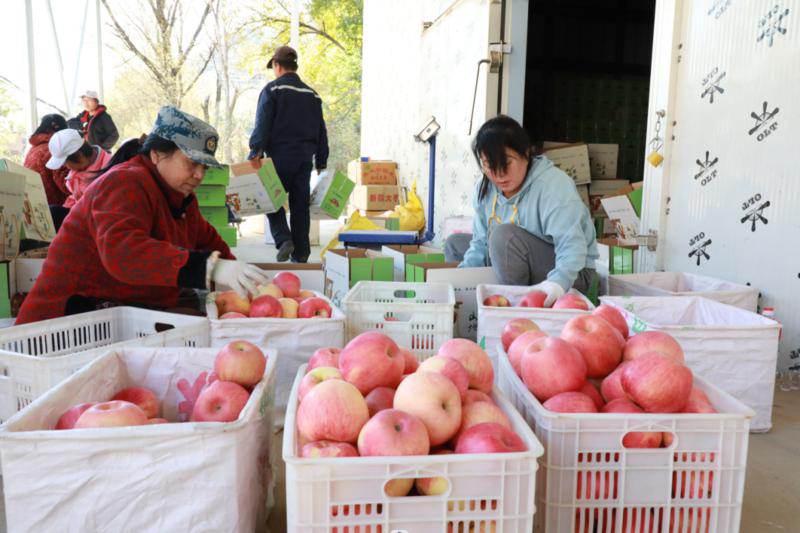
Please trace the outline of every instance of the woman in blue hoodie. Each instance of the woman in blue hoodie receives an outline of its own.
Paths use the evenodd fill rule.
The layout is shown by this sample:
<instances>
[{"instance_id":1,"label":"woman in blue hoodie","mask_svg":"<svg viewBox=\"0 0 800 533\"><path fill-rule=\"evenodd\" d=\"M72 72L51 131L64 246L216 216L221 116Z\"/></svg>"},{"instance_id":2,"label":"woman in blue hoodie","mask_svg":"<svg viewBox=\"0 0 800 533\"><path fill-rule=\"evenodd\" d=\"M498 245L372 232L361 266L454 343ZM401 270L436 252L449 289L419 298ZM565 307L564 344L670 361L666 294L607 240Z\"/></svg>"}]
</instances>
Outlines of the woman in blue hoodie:
<instances>
[{"instance_id":1,"label":"woman in blue hoodie","mask_svg":"<svg viewBox=\"0 0 800 533\"><path fill-rule=\"evenodd\" d=\"M534 156L534 149L525 130L512 118L500 115L487 121L479 130L471 147L484 176L477 186L473 203L475 211L472 235L454 234L446 240L447 261L461 261L460 267L492 266L499 283L508 285L529 286L548 294L544 305L549 306L572 287L586 294L596 276L594 264L598 256L594 227L588 210L582 202L572 179L544 156Z\"/></svg>"}]
</instances>

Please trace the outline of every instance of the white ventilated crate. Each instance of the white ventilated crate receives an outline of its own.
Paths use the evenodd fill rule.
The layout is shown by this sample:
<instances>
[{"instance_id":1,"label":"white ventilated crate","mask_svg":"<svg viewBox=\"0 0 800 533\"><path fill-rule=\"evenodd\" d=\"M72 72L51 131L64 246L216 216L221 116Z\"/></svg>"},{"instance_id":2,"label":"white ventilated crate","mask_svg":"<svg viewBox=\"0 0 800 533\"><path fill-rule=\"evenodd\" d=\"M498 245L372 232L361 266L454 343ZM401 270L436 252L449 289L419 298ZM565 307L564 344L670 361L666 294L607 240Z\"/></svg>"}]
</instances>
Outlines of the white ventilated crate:
<instances>
[{"instance_id":1,"label":"white ventilated crate","mask_svg":"<svg viewBox=\"0 0 800 533\"><path fill-rule=\"evenodd\" d=\"M756 288L710 277L690 273L676 272L650 272L644 273L617 275L609 275L608 280L608 296L699 296L725 304L735 306L751 312L757 312L759 292Z\"/></svg>"},{"instance_id":2,"label":"white ventilated crate","mask_svg":"<svg viewBox=\"0 0 800 533\"><path fill-rule=\"evenodd\" d=\"M348 293L343 300L343 307L347 317L346 326L346 340L350 340L363 332L377 330L392 338L399 346L409 349L422 359L435 355L439 347L453 336L455 313L455 297L452 285L445 283L420 283L359 281Z\"/></svg>"},{"instance_id":3,"label":"white ventilated crate","mask_svg":"<svg viewBox=\"0 0 800 533\"><path fill-rule=\"evenodd\" d=\"M331 306L332 316L328 318L240 318L220 320L215 302L217 293L211 292L206 299L206 309L210 327L210 346L219 347L236 340L245 340L257 345L276 350L278 354L276 405L276 425L282 426L288 398L293 380L299 366L307 362L316 349L329 347L343 348L345 339L345 314L329 299L319 292L313 291L316 296L326 301Z\"/></svg>"},{"instance_id":4,"label":"white ventilated crate","mask_svg":"<svg viewBox=\"0 0 800 533\"><path fill-rule=\"evenodd\" d=\"M287 530L291 533L387 533L395 531L419 533L441 533L450 531L464 533L527 533L531 531L535 509L535 478L538 458L543 454L542 446L520 415L497 389L493 390L492 398L508 416L513 428L527 445L527 451L503 454L457 454L425 456L328 458L319 459L299 458L296 431L297 391L305 371L305 364L298 372L291 394L283 443L283 455L286 471ZM448 490L440 496L418 496L390 497L384 494L384 487L391 479L407 479L421 477L444 477L448 483Z\"/></svg>"},{"instance_id":5,"label":"white ventilated crate","mask_svg":"<svg viewBox=\"0 0 800 533\"><path fill-rule=\"evenodd\" d=\"M271 501L276 447L271 444L276 359L274 351L264 349L268 361L263 375L235 422L190 422L92 429L52 430L61 414L78 403L106 401L124 387L141 386L152 390L159 402L159 414L171 422L180 421L179 404L184 398L177 386L182 378L192 384L202 372L212 372L218 349L177 347L124 347L111 349L50 390L0 427L0 447L7 532L58 531L68 532L175 531L221 531L243 533L264 531Z\"/></svg>"},{"instance_id":6,"label":"white ventilated crate","mask_svg":"<svg viewBox=\"0 0 800 533\"><path fill-rule=\"evenodd\" d=\"M0 329L0 422L4 421L48 390L108 349L126 346L209 346L209 325L205 317L176 314L131 307L114 307L106 309Z\"/></svg>"},{"instance_id":7,"label":"white ventilated crate","mask_svg":"<svg viewBox=\"0 0 800 533\"><path fill-rule=\"evenodd\" d=\"M675 296L669 297L615 297L603 296L601 301L617 308L626 319L632 334L648 330L662 331L674 337L683 348L686 363L696 375L700 375L728 393L746 403L756 414L751 424L751 431L767 431L771 428L776 366L778 355L780 325L767 317L702 297Z\"/></svg>"},{"instance_id":8,"label":"white ventilated crate","mask_svg":"<svg viewBox=\"0 0 800 533\"><path fill-rule=\"evenodd\" d=\"M550 336L559 336L565 324L574 317L590 313L595 307L585 296L575 289L571 289L569 293L576 294L586 301L590 310L541 308L517 307L518 304L531 289L530 287L486 284L482 284L477 286L478 323L477 342L482 345L492 361L496 373L498 372L497 359L497 346L502 347L501 337L504 326L511 320L517 318L526 318L536 323L539 328ZM496 307L483 305L484 300L491 295L502 295L508 299L513 307Z\"/></svg>"},{"instance_id":9,"label":"white ventilated crate","mask_svg":"<svg viewBox=\"0 0 800 533\"><path fill-rule=\"evenodd\" d=\"M555 413L545 409L514 372L508 359L501 350L498 386L532 427L545 448L537 478L537 511L535 532L540 533L729 533L739 531L746 467L750 419L755 415L752 410L715 386L695 376L695 385L703 390L720 414L573 414ZM670 432L675 438L670 448L646 449L625 449L621 440L630 431L654 431Z\"/></svg>"}]
</instances>

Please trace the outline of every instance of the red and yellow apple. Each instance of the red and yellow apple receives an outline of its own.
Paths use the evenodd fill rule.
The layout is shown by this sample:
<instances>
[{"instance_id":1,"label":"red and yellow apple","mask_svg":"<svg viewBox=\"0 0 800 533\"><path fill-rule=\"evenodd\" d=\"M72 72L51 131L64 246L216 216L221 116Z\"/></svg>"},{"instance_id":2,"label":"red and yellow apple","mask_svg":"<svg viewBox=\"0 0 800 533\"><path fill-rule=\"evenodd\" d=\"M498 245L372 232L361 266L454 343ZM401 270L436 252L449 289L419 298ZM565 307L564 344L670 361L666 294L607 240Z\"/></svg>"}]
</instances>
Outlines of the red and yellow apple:
<instances>
[{"instance_id":1,"label":"red and yellow apple","mask_svg":"<svg viewBox=\"0 0 800 533\"><path fill-rule=\"evenodd\" d=\"M332 309L325 299L318 297L314 297L303 300L300 304L298 311L298 318L330 318L332 315Z\"/></svg>"},{"instance_id":2,"label":"red and yellow apple","mask_svg":"<svg viewBox=\"0 0 800 533\"><path fill-rule=\"evenodd\" d=\"M508 307L511 305L509 301L505 296L499 295L491 295L484 299L483 305L493 307Z\"/></svg>"},{"instance_id":3,"label":"red and yellow apple","mask_svg":"<svg viewBox=\"0 0 800 533\"><path fill-rule=\"evenodd\" d=\"M55 429L58 430L72 429L79 418L85 411L96 404L96 402L86 402L74 406L61 415L56 424Z\"/></svg>"},{"instance_id":4,"label":"red and yellow apple","mask_svg":"<svg viewBox=\"0 0 800 533\"><path fill-rule=\"evenodd\" d=\"M257 297L252 301L250 315L251 318L278 318L283 316L283 306L278 298L268 295L262 295Z\"/></svg>"},{"instance_id":5,"label":"red and yellow apple","mask_svg":"<svg viewBox=\"0 0 800 533\"><path fill-rule=\"evenodd\" d=\"M469 375L464 367L458 360L441 356L435 356L425 360L419 365L418 370L423 371L435 372L443 375L451 380L459 391L460 396L462 399L468 390L469 382Z\"/></svg>"},{"instance_id":6,"label":"red and yellow apple","mask_svg":"<svg viewBox=\"0 0 800 533\"><path fill-rule=\"evenodd\" d=\"M462 414L461 399L458 389L450 379L438 373L417 371L404 379L396 390L393 407L418 417L425 425L428 431L431 446L436 446L444 443L454 436L460 427Z\"/></svg>"},{"instance_id":7,"label":"red and yellow apple","mask_svg":"<svg viewBox=\"0 0 800 533\"><path fill-rule=\"evenodd\" d=\"M362 428L369 418L369 412L367 404L363 396L355 386L345 381L333 379L324 381L311 389L300 404L297 413L297 429L300 436L307 441L329 440L341 442L355 443Z\"/></svg>"},{"instance_id":8,"label":"red and yellow apple","mask_svg":"<svg viewBox=\"0 0 800 533\"><path fill-rule=\"evenodd\" d=\"M285 297L278 299L282 309L281 318L297 318L298 316L299 303L292 298Z\"/></svg>"},{"instance_id":9,"label":"red and yellow apple","mask_svg":"<svg viewBox=\"0 0 800 533\"><path fill-rule=\"evenodd\" d=\"M143 425L147 423L147 417L140 407L130 402L118 400L98 403L85 410L75 422L74 429L119 427Z\"/></svg>"},{"instance_id":10,"label":"red and yellow apple","mask_svg":"<svg viewBox=\"0 0 800 533\"><path fill-rule=\"evenodd\" d=\"M305 374L302 379L298 389L298 401L301 402L308 392L316 386L326 380L333 379L343 379L342 375L338 368L332 367L323 367L314 368L312 371Z\"/></svg>"},{"instance_id":11,"label":"red and yellow apple","mask_svg":"<svg viewBox=\"0 0 800 533\"><path fill-rule=\"evenodd\" d=\"M299 456L302 458L320 458L343 457L354 457L358 456L358 452L352 444L342 442L338 442L323 440L305 443L300 450Z\"/></svg>"},{"instance_id":12,"label":"red and yellow apple","mask_svg":"<svg viewBox=\"0 0 800 533\"><path fill-rule=\"evenodd\" d=\"M494 380L494 373L491 361L486 353L479 345L472 341L467 339L455 338L447 341L440 346L437 355L455 359L463 365L469 375L469 388L471 388L485 392L491 392Z\"/></svg>"},{"instance_id":13,"label":"red and yellow apple","mask_svg":"<svg viewBox=\"0 0 800 533\"><path fill-rule=\"evenodd\" d=\"M525 318L516 318L509 321L504 327L501 336L501 341L504 351L508 352L509 348L513 341L523 334L529 331L539 331L540 329L537 324L530 320Z\"/></svg>"},{"instance_id":14,"label":"red and yellow apple","mask_svg":"<svg viewBox=\"0 0 800 533\"><path fill-rule=\"evenodd\" d=\"M321 348L316 350L309 360L306 370L307 373L317 367L324 366L334 367L338 368L338 361L341 350L339 348L331 347Z\"/></svg>"},{"instance_id":15,"label":"red and yellow apple","mask_svg":"<svg viewBox=\"0 0 800 533\"><path fill-rule=\"evenodd\" d=\"M231 422L236 420L249 399L250 395L247 390L239 384L231 381L223 381L217 380L202 391L198 397L191 414L190 421L197 422Z\"/></svg>"},{"instance_id":16,"label":"red and yellow apple","mask_svg":"<svg viewBox=\"0 0 800 533\"><path fill-rule=\"evenodd\" d=\"M140 407L148 418L155 418L158 416L159 404L157 397L151 390L141 387L128 387L120 391L112 397L111 401L118 400L125 401L133 403Z\"/></svg>"},{"instance_id":17,"label":"red and yellow apple","mask_svg":"<svg viewBox=\"0 0 800 533\"><path fill-rule=\"evenodd\" d=\"M277 274L271 282L280 289L284 297L292 298L300 295L301 281L297 275L291 272L284 271Z\"/></svg>"},{"instance_id":18,"label":"red and yellow apple","mask_svg":"<svg viewBox=\"0 0 800 533\"><path fill-rule=\"evenodd\" d=\"M619 364L622 358L622 353L625 341L620 332L605 320L593 315L580 315L569 320L564 327L561 334L561 338L571 344L582 355L587 367L587 377L592 378L603 378L612 372Z\"/></svg>"},{"instance_id":19,"label":"red and yellow apple","mask_svg":"<svg viewBox=\"0 0 800 533\"><path fill-rule=\"evenodd\" d=\"M358 451L361 456L392 456L425 455L429 454L430 446L428 432L424 423L417 417L409 413L396 409L388 409L377 412L362 428L357 440Z\"/></svg>"},{"instance_id":20,"label":"red and yellow apple","mask_svg":"<svg viewBox=\"0 0 800 533\"><path fill-rule=\"evenodd\" d=\"M242 298L239 294L232 290L218 293L215 300L219 315L223 315L230 312L236 312L247 316L250 311L250 303L246 298Z\"/></svg>"},{"instance_id":21,"label":"red and yellow apple","mask_svg":"<svg viewBox=\"0 0 800 533\"><path fill-rule=\"evenodd\" d=\"M527 388L541 401L545 401L559 393L580 390L586 382L587 374L587 366L582 356L574 347L564 340L551 337L544 337L535 341L527 347L522 356L521 363L521 377Z\"/></svg>"},{"instance_id":22,"label":"red and yellow apple","mask_svg":"<svg viewBox=\"0 0 800 533\"><path fill-rule=\"evenodd\" d=\"M534 290L527 293L519 303L518 307L545 308L545 302L547 298L547 293L538 290Z\"/></svg>"},{"instance_id":23,"label":"red and yellow apple","mask_svg":"<svg viewBox=\"0 0 800 533\"><path fill-rule=\"evenodd\" d=\"M673 337L666 333L658 331L646 331L637 334L629 338L624 346L623 357L623 361L629 361L647 353L655 352L671 358L676 361L684 364L685 359L683 350L679 344Z\"/></svg>"},{"instance_id":24,"label":"red and yellow apple","mask_svg":"<svg viewBox=\"0 0 800 533\"><path fill-rule=\"evenodd\" d=\"M402 377L404 365L403 357L396 343L386 335L376 332L367 332L359 335L350 341L341 352L339 356L339 367L345 380L356 386L361 393L365 395L375 388L382 386L392 387L398 383Z\"/></svg>"},{"instance_id":25,"label":"red and yellow apple","mask_svg":"<svg viewBox=\"0 0 800 533\"><path fill-rule=\"evenodd\" d=\"M567 293L556 300L552 307L554 309L575 309L588 311L589 305L585 299L578 295L573 293Z\"/></svg>"},{"instance_id":26,"label":"red and yellow apple","mask_svg":"<svg viewBox=\"0 0 800 533\"><path fill-rule=\"evenodd\" d=\"M387 387L377 387L370 392L365 398L369 411L370 418L380 411L393 408L395 389Z\"/></svg>"},{"instance_id":27,"label":"red and yellow apple","mask_svg":"<svg viewBox=\"0 0 800 533\"><path fill-rule=\"evenodd\" d=\"M254 386L262 380L266 365L266 358L261 350L250 342L241 340L228 343L217 354L214 364L214 370L220 381L230 381L246 387Z\"/></svg>"},{"instance_id":28,"label":"red and yellow apple","mask_svg":"<svg viewBox=\"0 0 800 533\"><path fill-rule=\"evenodd\" d=\"M455 450L456 454L473 453L509 453L525 451L527 447L524 441L511 429L500 424L488 422L473 426L460 435Z\"/></svg>"}]
</instances>

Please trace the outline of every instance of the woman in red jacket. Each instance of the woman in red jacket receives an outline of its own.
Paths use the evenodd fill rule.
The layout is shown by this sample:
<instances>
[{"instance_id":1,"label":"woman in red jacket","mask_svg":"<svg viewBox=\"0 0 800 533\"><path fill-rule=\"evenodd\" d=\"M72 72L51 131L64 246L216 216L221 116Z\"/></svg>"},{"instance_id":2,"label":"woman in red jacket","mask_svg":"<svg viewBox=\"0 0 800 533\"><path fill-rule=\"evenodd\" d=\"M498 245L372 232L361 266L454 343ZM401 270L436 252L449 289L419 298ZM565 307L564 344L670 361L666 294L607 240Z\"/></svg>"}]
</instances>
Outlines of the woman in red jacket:
<instances>
[{"instance_id":1,"label":"woman in red jacket","mask_svg":"<svg viewBox=\"0 0 800 533\"><path fill-rule=\"evenodd\" d=\"M51 155L48 144L54 133L66 129L67 125L65 118L58 114L50 114L43 117L39 126L34 132L29 139L31 146L25 157L24 166L40 174L43 184L48 204L52 206L62 206L70 193L64 181L69 170L65 169L51 170L45 166Z\"/></svg>"},{"instance_id":2,"label":"woman in red jacket","mask_svg":"<svg viewBox=\"0 0 800 533\"><path fill-rule=\"evenodd\" d=\"M266 274L258 268L236 260L215 229L202 218L193 190L199 185L207 166L221 166L214 157L218 139L217 131L206 123L171 106L165 106L159 112L153 130L140 147L135 146L138 141L128 141L111 160L113 166L91 184L69 214L51 245L41 273L18 313L16 325L97 309L111 302L160 308L175 307L181 288L207 289L212 281L231 287L243 296L256 291L256 285L269 282ZM139 148L132 154L131 146Z\"/></svg>"}]
</instances>

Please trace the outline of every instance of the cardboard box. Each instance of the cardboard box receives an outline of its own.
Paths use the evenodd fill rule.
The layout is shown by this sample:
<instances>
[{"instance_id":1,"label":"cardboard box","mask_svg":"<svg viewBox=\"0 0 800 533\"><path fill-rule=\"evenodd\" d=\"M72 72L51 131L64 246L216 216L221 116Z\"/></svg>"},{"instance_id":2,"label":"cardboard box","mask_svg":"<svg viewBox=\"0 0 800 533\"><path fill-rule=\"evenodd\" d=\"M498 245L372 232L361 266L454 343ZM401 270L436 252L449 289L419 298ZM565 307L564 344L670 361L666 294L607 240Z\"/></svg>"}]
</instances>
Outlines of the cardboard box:
<instances>
[{"instance_id":1,"label":"cardboard box","mask_svg":"<svg viewBox=\"0 0 800 533\"><path fill-rule=\"evenodd\" d=\"M249 162L231 165L230 169L232 174L227 191L228 201L235 213L241 216L248 216L273 213L278 211L287 201L287 194L279 178L272 160L268 158L263 160L262 166L257 172L252 168Z\"/></svg>"},{"instance_id":2,"label":"cardboard box","mask_svg":"<svg viewBox=\"0 0 800 533\"><path fill-rule=\"evenodd\" d=\"M226 204L226 189L224 185L200 185L195 189L195 193L199 207L224 207Z\"/></svg>"},{"instance_id":3,"label":"cardboard box","mask_svg":"<svg viewBox=\"0 0 800 533\"><path fill-rule=\"evenodd\" d=\"M584 185L591 182L591 176L588 152L588 148L586 144L572 144L562 147L546 148L544 154L560 169L572 177L576 185Z\"/></svg>"},{"instance_id":4,"label":"cardboard box","mask_svg":"<svg viewBox=\"0 0 800 533\"><path fill-rule=\"evenodd\" d=\"M350 196L355 186L356 185L338 170L332 174L329 174L319 182L311 193L311 215L338 219L346 208Z\"/></svg>"},{"instance_id":5,"label":"cardboard box","mask_svg":"<svg viewBox=\"0 0 800 533\"><path fill-rule=\"evenodd\" d=\"M6 173L20 175L24 180L24 200L20 207L22 215L22 238L50 242L55 237L56 231L53 223L41 177L38 173L25 167L5 159L0 159L0 173ZM5 180L6 176L0 176L0 179Z\"/></svg>"},{"instance_id":6,"label":"cardboard box","mask_svg":"<svg viewBox=\"0 0 800 533\"><path fill-rule=\"evenodd\" d=\"M12 317L11 310L12 285L15 283L12 283L11 274L10 261L2 261L0 264L0 318L8 318Z\"/></svg>"},{"instance_id":7,"label":"cardboard box","mask_svg":"<svg viewBox=\"0 0 800 533\"><path fill-rule=\"evenodd\" d=\"M639 233L640 221L639 214L641 209L642 193L642 183L640 182L631 186L618 190L615 194L601 198L601 203L605 211L608 218L615 227L615 233L622 243L627 244L636 244L635 236Z\"/></svg>"},{"instance_id":8,"label":"cardboard box","mask_svg":"<svg viewBox=\"0 0 800 533\"><path fill-rule=\"evenodd\" d=\"M381 211L392 210L401 203L400 190L398 186L394 185L356 185L351 197L351 202L353 206L360 210L369 211Z\"/></svg>"},{"instance_id":9,"label":"cardboard box","mask_svg":"<svg viewBox=\"0 0 800 533\"><path fill-rule=\"evenodd\" d=\"M228 186L230 179L230 167L226 165L221 168L215 168L211 167L207 168L201 183L203 185L221 185Z\"/></svg>"},{"instance_id":10,"label":"cardboard box","mask_svg":"<svg viewBox=\"0 0 800 533\"><path fill-rule=\"evenodd\" d=\"M25 195L26 179L22 174L0 171L0 260L14 259L18 253L24 218L23 213L23 207L25 203Z\"/></svg>"},{"instance_id":11,"label":"cardboard box","mask_svg":"<svg viewBox=\"0 0 800 533\"><path fill-rule=\"evenodd\" d=\"M217 228L216 227L217 231L229 247L235 247L237 244L237 231L236 227L232 226L223 226Z\"/></svg>"},{"instance_id":12,"label":"cardboard box","mask_svg":"<svg viewBox=\"0 0 800 533\"><path fill-rule=\"evenodd\" d=\"M228 209L224 206L203 206L199 207L202 217L213 226L218 227L226 226L228 223Z\"/></svg>"},{"instance_id":13,"label":"cardboard box","mask_svg":"<svg viewBox=\"0 0 800 533\"><path fill-rule=\"evenodd\" d=\"M25 293L30 292L36 280L41 272L44 263L44 259L34 258L25 258L19 257L13 261L13 280L14 284L13 291L16 293Z\"/></svg>"},{"instance_id":14,"label":"cardboard box","mask_svg":"<svg viewBox=\"0 0 800 533\"><path fill-rule=\"evenodd\" d=\"M593 180L597 179L601 180L606 179L614 180L617 176L619 144L600 144L590 143L588 146L591 175Z\"/></svg>"},{"instance_id":15,"label":"cardboard box","mask_svg":"<svg viewBox=\"0 0 800 533\"><path fill-rule=\"evenodd\" d=\"M325 283L324 294L333 301L335 305L341 307L342 299L357 282L364 280L394 282L394 259L371 250L354 248L352 249L333 249L325 253Z\"/></svg>"},{"instance_id":16,"label":"cardboard box","mask_svg":"<svg viewBox=\"0 0 800 533\"><path fill-rule=\"evenodd\" d=\"M630 186L630 181L621 179L605 179L601 180L593 180L589 187L589 196L605 196L613 194L625 187Z\"/></svg>"},{"instance_id":17,"label":"cardboard box","mask_svg":"<svg viewBox=\"0 0 800 533\"><path fill-rule=\"evenodd\" d=\"M409 278L409 266L419 263L444 263L445 260L443 251L437 248L421 245L384 245L381 250L382 255L392 258L394 263L394 281L415 281Z\"/></svg>"},{"instance_id":18,"label":"cardboard box","mask_svg":"<svg viewBox=\"0 0 800 533\"><path fill-rule=\"evenodd\" d=\"M348 177L358 185L395 185L398 183L397 178L397 163L390 161L382 161L378 160L363 162L355 159L348 164Z\"/></svg>"},{"instance_id":19,"label":"cardboard box","mask_svg":"<svg viewBox=\"0 0 800 533\"><path fill-rule=\"evenodd\" d=\"M496 284L496 278L492 267L458 268L458 263L444 263L421 263L408 266L414 281L421 282L439 282L450 283L453 287L456 301L455 312L455 325L454 336L470 339L476 342L478 325L476 289L479 284Z\"/></svg>"},{"instance_id":20,"label":"cardboard box","mask_svg":"<svg viewBox=\"0 0 800 533\"><path fill-rule=\"evenodd\" d=\"M582 202L586 205L587 209L591 209L589 194L589 185L578 185L576 187L580 197L581 197Z\"/></svg>"},{"instance_id":21,"label":"cardboard box","mask_svg":"<svg viewBox=\"0 0 800 533\"><path fill-rule=\"evenodd\" d=\"M615 179L617 174L619 146L618 144L607 144L587 143L590 172L592 180L597 179ZM572 143L560 142L546 141L542 144L545 152L551 149L570 146Z\"/></svg>"}]
</instances>

